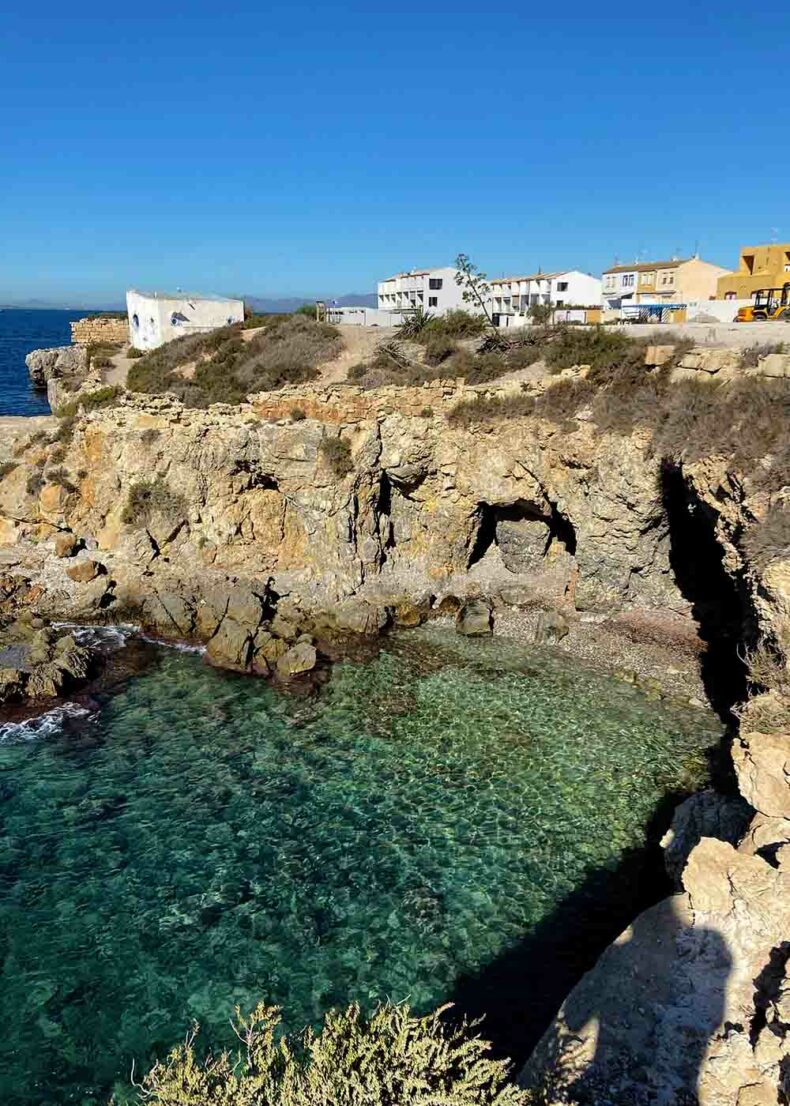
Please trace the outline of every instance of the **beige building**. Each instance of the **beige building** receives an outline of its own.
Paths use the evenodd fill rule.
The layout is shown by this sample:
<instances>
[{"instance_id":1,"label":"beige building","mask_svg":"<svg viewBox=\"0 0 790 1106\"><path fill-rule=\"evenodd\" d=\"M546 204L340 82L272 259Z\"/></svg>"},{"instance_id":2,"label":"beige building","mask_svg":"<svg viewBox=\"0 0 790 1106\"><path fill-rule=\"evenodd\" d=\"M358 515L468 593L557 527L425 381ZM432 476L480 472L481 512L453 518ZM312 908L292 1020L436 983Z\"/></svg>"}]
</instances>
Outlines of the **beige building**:
<instances>
[{"instance_id":1,"label":"beige building","mask_svg":"<svg viewBox=\"0 0 790 1106\"><path fill-rule=\"evenodd\" d=\"M715 299L719 278L729 275L728 270L695 256L687 259L679 258L614 266L602 273L604 309L643 308L655 306L657 310L694 301Z\"/></svg>"},{"instance_id":2,"label":"beige building","mask_svg":"<svg viewBox=\"0 0 790 1106\"><path fill-rule=\"evenodd\" d=\"M717 298L729 300L749 300L756 291L765 288L780 288L790 283L790 243L774 244L746 247L740 251L738 270L721 276L717 283Z\"/></svg>"}]
</instances>

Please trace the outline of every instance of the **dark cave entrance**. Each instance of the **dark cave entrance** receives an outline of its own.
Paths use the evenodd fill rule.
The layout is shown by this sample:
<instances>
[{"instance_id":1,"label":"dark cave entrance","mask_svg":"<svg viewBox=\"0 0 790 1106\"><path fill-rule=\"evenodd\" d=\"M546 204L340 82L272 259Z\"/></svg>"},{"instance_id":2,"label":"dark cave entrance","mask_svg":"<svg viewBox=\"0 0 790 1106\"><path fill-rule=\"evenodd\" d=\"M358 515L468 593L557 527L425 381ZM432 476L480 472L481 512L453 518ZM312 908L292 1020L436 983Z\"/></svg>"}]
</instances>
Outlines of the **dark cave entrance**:
<instances>
[{"instance_id":1,"label":"dark cave entrance","mask_svg":"<svg viewBox=\"0 0 790 1106\"><path fill-rule=\"evenodd\" d=\"M545 556L554 542L559 542L570 555L575 555L577 542L574 527L568 518L563 515L552 505L542 508L536 504L525 500L519 500L512 504L502 506L480 503L477 512L478 525L467 563L467 569L471 567L482 559L492 546L497 544L497 528L500 523L532 523L543 524L546 529L543 556Z\"/></svg>"},{"instance_id":2,"label":"dark cave entrance","mask_svg":"<svg viewBox=\"0 0 790 1106\"><path fill-rule=\"evenodd\" d=\"M748 696L747 667L743 659L745 652L756 640L755 619L745 586L739 577L734 578L724 569L723 549L716 539L714 514L698 498L686 480L680 465L665 461L661 476L663 500L669 527L670 548L669 559L676 583L683 596L690 604L704 646L700 664L702 680L711 705L725 723L734 722L732 708Z\"/></svg>"}]
</instances>

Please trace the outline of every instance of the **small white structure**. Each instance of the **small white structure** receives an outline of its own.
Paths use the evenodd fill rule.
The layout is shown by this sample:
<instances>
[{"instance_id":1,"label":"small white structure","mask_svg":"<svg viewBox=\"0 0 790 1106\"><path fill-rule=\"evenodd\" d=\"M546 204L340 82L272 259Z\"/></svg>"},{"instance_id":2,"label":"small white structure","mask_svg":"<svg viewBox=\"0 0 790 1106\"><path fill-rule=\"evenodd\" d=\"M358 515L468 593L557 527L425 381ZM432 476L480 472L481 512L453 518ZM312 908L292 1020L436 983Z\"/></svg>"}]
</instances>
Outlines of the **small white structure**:
<instances>
[{"instance_id":1,"label":"small white structure","mask_svg":"<svg viewBox=\"0 0 790 1106\"><path fill-rule=\"evenodd\" d=\"M200 333L244 321L244 304L242 300L209 295L196 295L179 292L172 294L160 292L145 292L130 289L126 294L130 341L133 347L143 350L154 349L173 339L189 334Z\"/></svg>"},{"instance_id":2,"label":"small white structure","mask_svg":"<svg viewBox=\"0 0 790 1106\"><path fill-rule=\"evenodd\" d=\"M326 306L326 322L336 325L392 327L399 325L403 320L403 315L397 312L383 311L376 307L343 305L345 306Z\"/></svg>"},{"instance_id":3,"label":"small white structure","mask_svg":"<svg viewBox=\"0 0 790 1106\"><path fill-rule=\"evenodd\" d=\"M463 288L457 284L455 278L458 271L454 266L431 269L413 270L401 273L378 283L378 306L381 311L394 312L409 312L422 308L425 312L440 316L452 310L462 309L477 314L480 310L475 304L465 302L463 298Z\"/></svg>"},{"instance_id":4,"label":"small white structure","mask_svg":"<svg viewBox=\"0 0 790 1106\"><path fill-rule=\"evenodd\" d=\"M506 327L520 324L527 319L530 308L537 306L550 306L563 309L599 306L601 302L601 280L589 274L576 270L541 273L495 278L488 281L491 291L490 311L495 325Z\"/></svg>"}]
</instances>

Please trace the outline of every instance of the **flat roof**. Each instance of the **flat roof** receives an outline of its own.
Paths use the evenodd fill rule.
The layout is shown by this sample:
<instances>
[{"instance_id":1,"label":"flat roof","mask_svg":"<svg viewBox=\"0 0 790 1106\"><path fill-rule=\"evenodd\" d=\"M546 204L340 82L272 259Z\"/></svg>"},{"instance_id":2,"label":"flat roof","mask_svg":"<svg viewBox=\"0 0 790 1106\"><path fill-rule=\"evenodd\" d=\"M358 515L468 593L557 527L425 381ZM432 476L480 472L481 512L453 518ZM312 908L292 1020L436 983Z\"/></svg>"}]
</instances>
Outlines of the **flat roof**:
<instances>
[{"instance_id":1,"label":"flat roof","mask_svg":"<svg viewBox=\"0 0 790 1106\"><path fill-rule=\"evenodd\" d=\"M563 270L565 271L544 272L540 272L529 274L489 278L488 284L520 281L527 281L543 279L552 279L559 276L565 275L567 273L574 272L577 270Z\"/></svg>"},{"instance_id":2,"label":"flat roof","mask_svg":"<svg viewBox=\"0 0 790 1106\"><path fill-rule=\"evenodd\" d=\"M217 294L186 291L169 292L141 290L132 288L127 290L127 294L132 293L148 299L163 300L200 300L216 302L240 302L243 298Z\"/></svg>"}]
</instances>

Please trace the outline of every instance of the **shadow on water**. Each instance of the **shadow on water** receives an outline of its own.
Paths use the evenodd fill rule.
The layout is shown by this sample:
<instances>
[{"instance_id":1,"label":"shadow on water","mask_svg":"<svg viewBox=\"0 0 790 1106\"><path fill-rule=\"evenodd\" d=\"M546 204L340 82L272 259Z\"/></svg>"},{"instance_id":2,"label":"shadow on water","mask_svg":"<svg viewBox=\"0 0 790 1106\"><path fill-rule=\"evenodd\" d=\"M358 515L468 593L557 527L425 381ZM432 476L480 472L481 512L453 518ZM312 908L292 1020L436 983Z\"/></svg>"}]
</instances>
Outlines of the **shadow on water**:
<instances>
[{"instance_id":1,"label":"shadow on water","mask_svg":"<svg viewBox=\"0 0 790 1106\"><path fill-rule=\"evenodd\" d=\"M671 885L664 869L661 849L656 842L669 824L679 795L667 795L660 803L651 820L647 835L650 844L643 848L629 850L615 867L590 872L589 877L525 938L474 975L460 977L451 1000L459 1012L469 1018L484 1018L483 1032L499 1056L508 1058L521 1068L573 986L636 915L671 892Z\"/></svg>"},{"instance_id":2,"label":"shadow on water","mask_svg":"<svg viewBox=\"0 0 790 1106\"><path fill-rule=\"evenodd\" d=\"M511 1060L518 1074L577 983L613 941L645 911L670 895L673 889L665 870L658 840L670 823L673 810L684 796L669 793L658 805L647 829L647 847L628 851L615 868L597 870L524 939L473 976L460 977L451 1000L460 1014L470 1018L483 1018L482 1035L492 1042L495 1055ZM596 1010L583 1000L583 1013L568 1001L565 1017L568 1028L579 1032L592 1016L600 1020L594 1063L572 1092L579 1104L600 1102L601 1083L595 1088L596 1073L607 1072L604 1082L611 1078L611 1067L623 1062L623 1027L629 1028L629 1013L641 1009L640 1017L661 998L653 993L640 995L634 982L646 953L655 952L655 934L641 941L640 922L635 923L634 938L609 951L610 978L616 974L622 994L621 1019L615 1024L611 1019L612 1002ZM688 930L688 941L703 947L710 989L690 1039L666 1040L653 1040L656 1048L685 1050L678 1085L667 1100L679 1104L696 1102L695 1087L706 1044L722 1018L724 988L731 964L720 936L710 931ZM673 915L662 930L662 946L679 938L686 927ZM540 1048L544 1060L550 1058L557 1042L549 1040ZM650 1082L650 1072L630 1072L640 1082ZM622 1101L636 1104L629 1089ZM668 996L670 979L663 980ZM645 1101L659 1101L649 1093Z\"/></svg>"}]
</instances>

